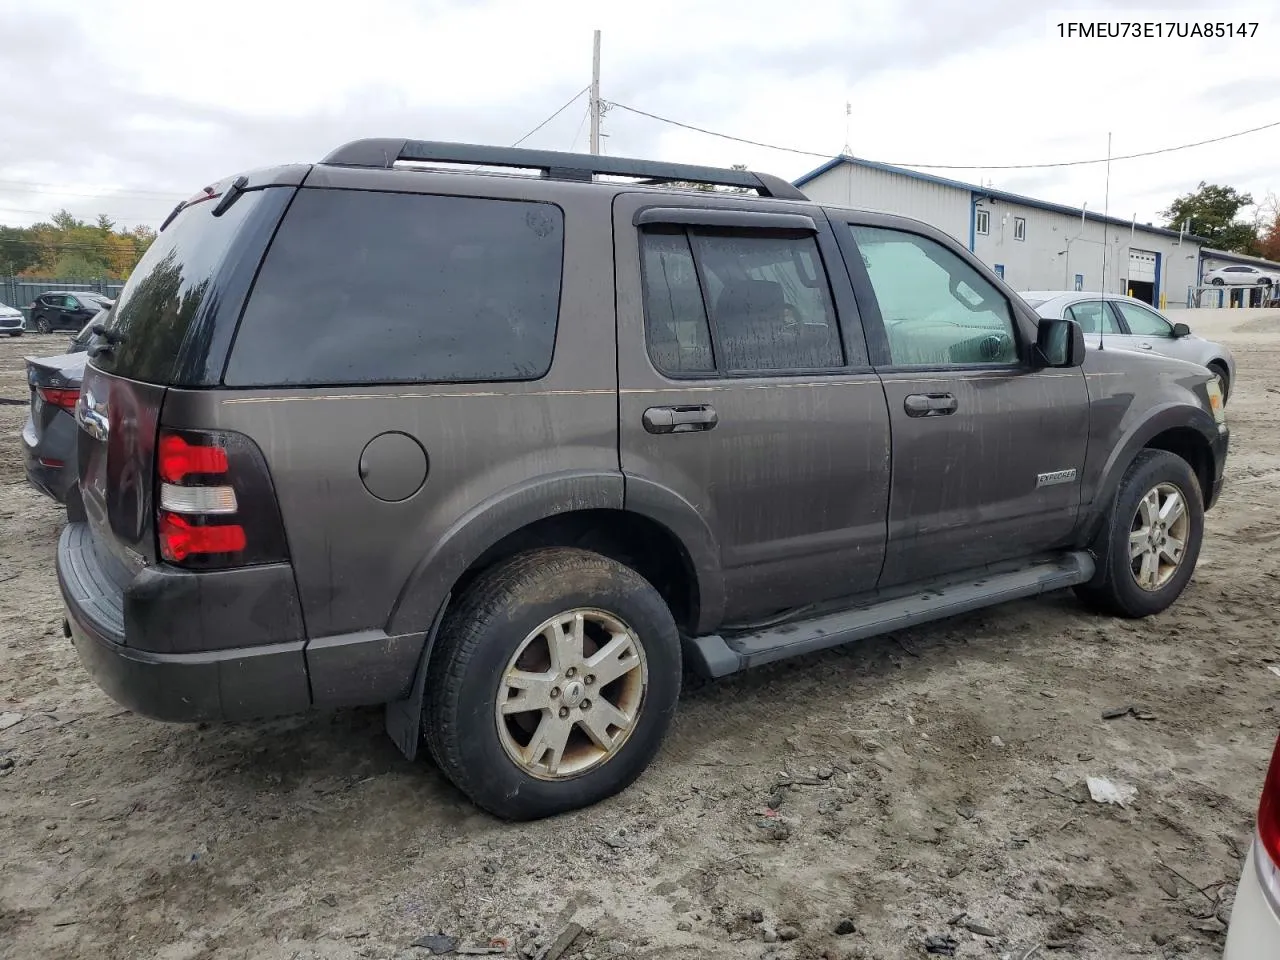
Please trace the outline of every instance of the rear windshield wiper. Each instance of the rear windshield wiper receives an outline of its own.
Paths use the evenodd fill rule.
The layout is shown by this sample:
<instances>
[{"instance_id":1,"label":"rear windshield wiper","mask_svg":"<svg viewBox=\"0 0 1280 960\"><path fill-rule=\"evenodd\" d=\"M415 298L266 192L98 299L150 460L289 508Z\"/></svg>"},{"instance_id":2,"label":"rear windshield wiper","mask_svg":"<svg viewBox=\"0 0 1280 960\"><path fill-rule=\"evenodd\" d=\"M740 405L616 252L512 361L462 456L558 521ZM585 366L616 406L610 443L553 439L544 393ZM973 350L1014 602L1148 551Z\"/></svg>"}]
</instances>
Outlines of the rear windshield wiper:
<instances>
[{"instance_id":1,"label":"rear windshield wiper","mask_svg":"<svg viewBox=\"0 0 1280 960\"><path fill-rule=\"evenodd\" d=\"M236 177L224 192L220 200L212 211L211 215L216 218L222 215L239 199L248 183L248 178L242 175Z\"/></svg>"},{"instance_id":2,"label":"rear windshield wiper","mask_svg":"<svg viewBox=\"0 0 1280 960\"><path fill-rule=\"evenodd\" d=\"M91 333L106 340L108 344L114 345L121 343L125 340L125 335L107 328L102 324L94 324L91 328Z\"/></svg>"}]
</instances>

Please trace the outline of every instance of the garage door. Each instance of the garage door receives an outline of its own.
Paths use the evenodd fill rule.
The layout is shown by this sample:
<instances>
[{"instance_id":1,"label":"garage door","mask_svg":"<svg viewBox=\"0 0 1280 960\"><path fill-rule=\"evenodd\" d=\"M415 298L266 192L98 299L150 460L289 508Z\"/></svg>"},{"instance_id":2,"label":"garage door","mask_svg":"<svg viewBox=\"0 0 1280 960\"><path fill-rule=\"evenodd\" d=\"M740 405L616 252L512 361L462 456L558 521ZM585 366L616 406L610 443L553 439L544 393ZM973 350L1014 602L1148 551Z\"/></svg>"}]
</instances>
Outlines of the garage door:
<instances>
[{"instance_id":1,"label":"garage door","mask_svg":"<svg viewBox=\"0 0 1280 960\"><path fill-rule=\"evenodd\" d=\"M1138 250L1130 250L1128 280L1133 281L1154 283L1156 278L1156 253Z\"/></svg>"}]
</instances>

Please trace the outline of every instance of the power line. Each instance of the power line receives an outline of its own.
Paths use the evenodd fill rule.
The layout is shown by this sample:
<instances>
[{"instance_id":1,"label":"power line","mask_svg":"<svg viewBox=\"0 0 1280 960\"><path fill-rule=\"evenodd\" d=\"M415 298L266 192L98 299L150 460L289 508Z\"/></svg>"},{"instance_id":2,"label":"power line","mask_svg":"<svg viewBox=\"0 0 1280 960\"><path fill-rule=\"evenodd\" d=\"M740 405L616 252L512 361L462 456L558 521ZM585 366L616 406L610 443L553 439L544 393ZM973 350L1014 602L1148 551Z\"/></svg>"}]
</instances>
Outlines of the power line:
<instances>
[{"instance_id":1,"label":"power line","mask_svg":"<svg viewBox=\"0 0 1280 960\"><path fill-rule=\"evenodd\" d=\"M570 153L575 150L578 139L581 135L584 126L590 114L590 105L589 102L584 112L576 131L570 147Z\"/></svg>"},{"instance_id":2,"label":"power line","mask_svg":"<svg viewBox=\"0 0 1280 960\"><path fill-rule=\"evenodd\" d=\"M563 112L588 90L589 86L583 88L575 94L559 108L531 130L512 144L512 147L516 147L534 135Z\"/></svg>"},{"instance_id":3,"label":"power line","mask_svg":"<svg viewBox=\"0 0 1280 960\"><path fill-rule=\"evenodd\" d=\"M926 169L963 170L1021 170L1071 167L1107 163L1108 157L1094 159L1024 164L947 164L876 161L886 165ZM832 153L804 150L733 136L671 119L620 103L608 101L609 105L668 124L715 137L748 145L801 155L831 159ZM1233 139L1265 130L1280 127L1280 120L1244 130L1204 140L1130 154L1111 157L1110 161L1135 159L1170 153Z\"/></svg>"}]
</instances>

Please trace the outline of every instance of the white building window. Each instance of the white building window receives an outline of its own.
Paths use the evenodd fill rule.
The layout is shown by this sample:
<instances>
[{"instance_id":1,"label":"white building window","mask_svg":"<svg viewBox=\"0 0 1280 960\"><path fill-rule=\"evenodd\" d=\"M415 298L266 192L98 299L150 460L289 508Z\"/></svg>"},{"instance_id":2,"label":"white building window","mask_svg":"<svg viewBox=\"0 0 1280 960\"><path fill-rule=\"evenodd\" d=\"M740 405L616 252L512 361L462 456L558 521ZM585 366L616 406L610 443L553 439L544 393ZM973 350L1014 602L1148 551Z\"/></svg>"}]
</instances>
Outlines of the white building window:
<instances>
[{"instance_id":1,"label":"white building window","mask_svg":"<svg viewBox=\"0 0 1280 960\"><path fill-rule=\"evenodd\" d=\"M989 211L982 209L976 210L976 233L980 235L989 235L990 218Z\"/></svg>"},{"instance_id":2,"label":"white building window","mask_svg":"<svg viewBox=\"0 0 1280 960\"><path fill-rule=\"evenodd\" d=\"M1026 237L1026 220L1022 217L1015 217L1013 234L1016 241L1024 241Z\"/></svg>"}]
</instances>

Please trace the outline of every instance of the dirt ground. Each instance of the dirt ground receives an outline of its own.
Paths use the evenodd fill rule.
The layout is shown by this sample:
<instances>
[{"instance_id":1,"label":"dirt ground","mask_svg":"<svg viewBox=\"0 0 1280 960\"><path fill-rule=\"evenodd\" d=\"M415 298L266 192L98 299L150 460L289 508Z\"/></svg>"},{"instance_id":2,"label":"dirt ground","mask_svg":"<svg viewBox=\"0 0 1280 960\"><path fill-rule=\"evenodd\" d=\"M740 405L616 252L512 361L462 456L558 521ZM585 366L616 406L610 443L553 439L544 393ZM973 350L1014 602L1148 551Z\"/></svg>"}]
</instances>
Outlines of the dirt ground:
<instances>
[{"instance_id":1,"label":"dirt ground","mask_svg":"<svg viewBox=\"0 0 1280 960\"><path fill-rule=\"evenodd\" d=\"M1280 312L1190 313L1196 331L1229 341L1240 365L1228 412L1233 435L1226 491L1210 518L1200 567L1186 595L1168 614L1136 624L1087 615L1068 594L1023 602L687 690L672 736L653 768L628 792L595 808L541 823L507 826L475 811L425 762L407 763L383 734L380 710L316 714L271 723L192 727L164 725L126 713L96 688L63 637L53 558L61 511L24 484L18 442L27 396L22 355L61 352L61 336L0 342L0 399L0 442L0 710L25 717L0 735L0 957L198 960L429 957L411 941L442 930L471 945L502 936L527 957L574 920L586 928L566 958L921 958L927 936L954 937L957 957L1218 957L1239 867L1267 758L1280 723L1280 634ZM1127 809L1088 802L1085 776L1107 776L1138 788ZM1103 721L1103 710L1133 704L1137 713ZM847 917L855 932L834 932Z\"/></svg>"}]
</instances>

